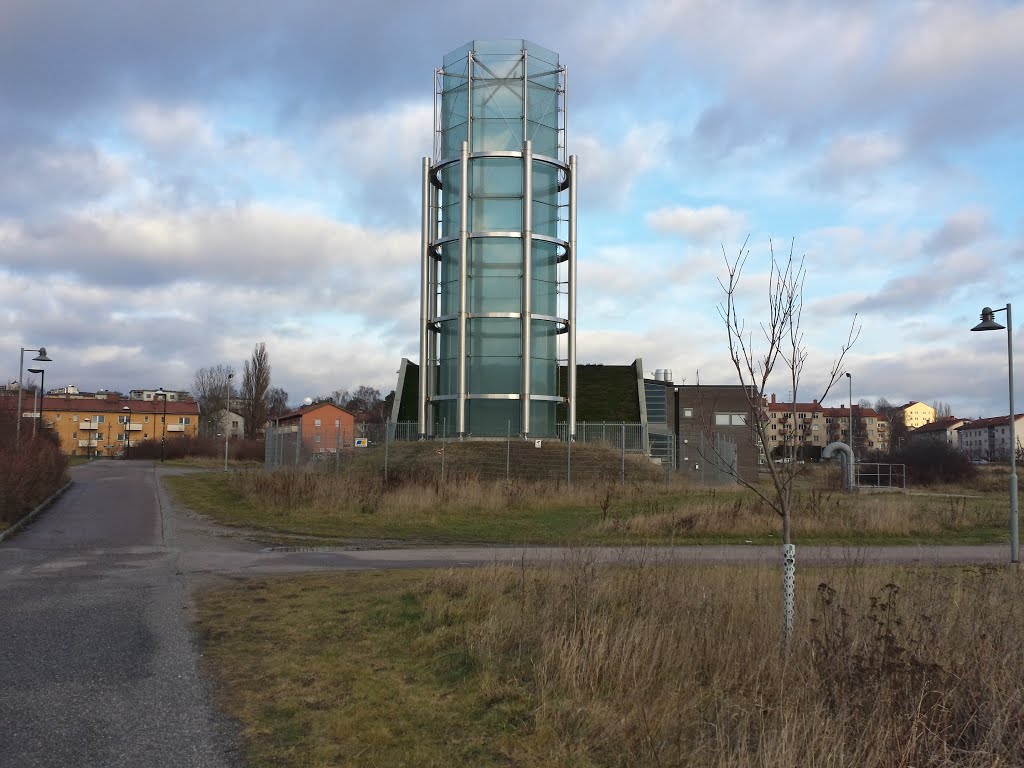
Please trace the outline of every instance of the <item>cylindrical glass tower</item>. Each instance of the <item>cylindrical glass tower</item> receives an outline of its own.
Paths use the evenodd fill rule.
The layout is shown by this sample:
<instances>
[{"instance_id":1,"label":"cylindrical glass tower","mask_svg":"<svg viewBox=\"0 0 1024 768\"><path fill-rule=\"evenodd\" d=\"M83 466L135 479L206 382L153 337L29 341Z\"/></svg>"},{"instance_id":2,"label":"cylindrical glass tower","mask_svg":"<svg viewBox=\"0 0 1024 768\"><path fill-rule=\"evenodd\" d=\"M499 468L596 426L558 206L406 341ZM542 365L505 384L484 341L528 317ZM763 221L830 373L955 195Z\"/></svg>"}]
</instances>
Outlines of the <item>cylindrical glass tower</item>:
<instances>
[{"instance_id":1,"label":"cylindrical glass tower","mask_svg":"<svg viewBox=\"0 0 1024 768\"><path fill-rule=\"evenodd\" d=\"M520 39L492 42L475 41L446 56L443 67L435 72L435 143L433 159L424 158L419 431L421 435L550 437L555 435L557 403L567 402L567 435L575 434L575 157L565 158L565 71L555 53ZM563 360L567 371L564 387L558 380Z\"/></svg>"}]
</instances>

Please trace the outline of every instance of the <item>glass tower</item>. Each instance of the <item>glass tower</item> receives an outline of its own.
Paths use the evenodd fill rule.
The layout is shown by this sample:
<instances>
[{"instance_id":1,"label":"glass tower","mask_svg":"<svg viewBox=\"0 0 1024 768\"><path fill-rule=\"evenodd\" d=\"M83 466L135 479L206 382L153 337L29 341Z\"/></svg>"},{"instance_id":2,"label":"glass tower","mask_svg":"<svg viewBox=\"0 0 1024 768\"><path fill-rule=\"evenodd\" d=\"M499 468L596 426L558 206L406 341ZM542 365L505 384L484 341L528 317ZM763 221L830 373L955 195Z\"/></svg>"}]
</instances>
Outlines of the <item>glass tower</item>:
<instances>
[{"instance_id":1,"label":"glass tower","mask_svg":"<svg viewBox=\"0 0 1024 768\"><path fill-rule=\"evenodd\" d=\"M539 438L556 436L556 405L565 401L569 437L575 434L576 158L565 154L565 70L555 53L522 39L490 42L474 41L444 57L443 67L435 72L435 156L423 160L423 224L422 239L419 433L423 436L503 437L508 434ZM566 382L558 381L564 361Z\"/></svg>"}]
</instances>

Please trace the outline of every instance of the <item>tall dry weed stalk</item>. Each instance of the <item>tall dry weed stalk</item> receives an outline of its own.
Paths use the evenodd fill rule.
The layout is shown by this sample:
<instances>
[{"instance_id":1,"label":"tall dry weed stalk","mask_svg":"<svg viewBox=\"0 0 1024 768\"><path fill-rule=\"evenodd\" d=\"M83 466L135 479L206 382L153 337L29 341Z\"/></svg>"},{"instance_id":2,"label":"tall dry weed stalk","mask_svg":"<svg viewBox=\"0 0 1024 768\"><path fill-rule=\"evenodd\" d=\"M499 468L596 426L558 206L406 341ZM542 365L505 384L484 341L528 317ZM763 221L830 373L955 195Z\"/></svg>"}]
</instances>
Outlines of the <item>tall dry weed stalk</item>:
<instances>
[{"instance_id":1,"label":"tall dry weed stalk","mask_svg":"<svg viewBox=\"0 0 1024 768\"><path fill-rule=\"evenodd\" d=\"M607 569L581 554L563 566L542 570L503 567L438 574L423 590L428 614L454 628L448 642L467 650L488 697L529 699L539 740L570 764L745 766L845 766L863 768L1024 765L1024 649L1024 618L1016 608L1024 596L1017 573L991 570L830 572L804 597L788 655L778 653L777 625L771 609L781 576L760 568L676 568L646 557Z\"/></svg>"}]
</instances>

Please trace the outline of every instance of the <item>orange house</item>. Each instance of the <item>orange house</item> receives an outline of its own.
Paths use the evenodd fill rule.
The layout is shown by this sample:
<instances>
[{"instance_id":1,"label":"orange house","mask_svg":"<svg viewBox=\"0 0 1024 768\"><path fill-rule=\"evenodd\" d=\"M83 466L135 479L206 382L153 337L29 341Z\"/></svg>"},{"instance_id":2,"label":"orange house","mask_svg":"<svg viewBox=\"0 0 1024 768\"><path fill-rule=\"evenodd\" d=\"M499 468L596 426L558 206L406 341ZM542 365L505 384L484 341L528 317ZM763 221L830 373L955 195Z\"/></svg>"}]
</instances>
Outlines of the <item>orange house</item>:
<instances>
[{"instance_id":1,"label":"orange house","mask_svg":"<svg viewBox=\"0 0 1024 768\"><path fill-rule=\"evenodd\" d=\"M355 424L355 416L350 412L330 402L323 402L303 406L287 413L275 420L275 426L282 430L290 430L298 433L302 442L304 452L313 453L332 453L353 448L356 433Z\"/></svg>"},{"instance_id":2,"label":"orange house","mask_svg":"<svg viewBox=\"0 0 1024 768\"><path fill-rule=\"evenodd\" d=\"M145 401L125 399L114 392L102 396L77 398L48 396L43 398L41 412L42 426L57 433L63 451L69 455L113 456L121 453L126 445L133 446L144 440L172 440L181 437L197 437L199 424L199 407L195 401ZM32 426L27 418L21 428L31 434Z\"/></svg>"}]
</instances>

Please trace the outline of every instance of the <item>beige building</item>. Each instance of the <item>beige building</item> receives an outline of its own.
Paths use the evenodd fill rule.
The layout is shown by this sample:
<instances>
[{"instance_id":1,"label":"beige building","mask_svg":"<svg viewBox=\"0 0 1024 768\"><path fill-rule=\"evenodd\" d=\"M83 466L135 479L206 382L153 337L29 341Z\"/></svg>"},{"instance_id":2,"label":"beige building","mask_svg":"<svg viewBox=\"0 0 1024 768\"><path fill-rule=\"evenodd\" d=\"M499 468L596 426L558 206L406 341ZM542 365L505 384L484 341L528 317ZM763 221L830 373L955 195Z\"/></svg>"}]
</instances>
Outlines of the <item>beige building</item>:
<instances>
[{"instance_id":1,"label":"beige building","mask_svg":"<svg viewBox=\"0 0 1024 768\"><path fill-rule=\"evenodd\" d=\"M978 419L961 426L958 430L958 449L973 460L1008 461L1010 457L1010 416ZM1014 419L1014 437L1019 455L1024 444L1024 414L1017 414Z\"/></svg>"},{"instance_id":2,"label":"beige building","mask_svg":"<svg viewBox=\"0 0 1024 768\"><path fill-rule=\"evenodd\" d=\"M809 403L779 403L772 394L771 401L765 404L764 418L768 421L766 430L768 443L765 447L767 455L773 459L793 453L795 448L799 448L813 458L830 442L842 442L852 446L858 455L888 450L888 422L873 409L853 405L853 439L851 444L849 432L850 422L850 410L844 405L837 407L824 407L816 400Z\"/></svg>"},{"instance_id":3,"label":"beige building","mask_svg":"<svg viewBox=\"0 0 1024 768\"><path fill-rule=\"evenodd\" d=\"M904 423L908 430L915 429L936 421L936 414L935 409L924 403L916 401L912 401L900 407L900 411L903 415Z\"/></svg>"}]
</instances>

